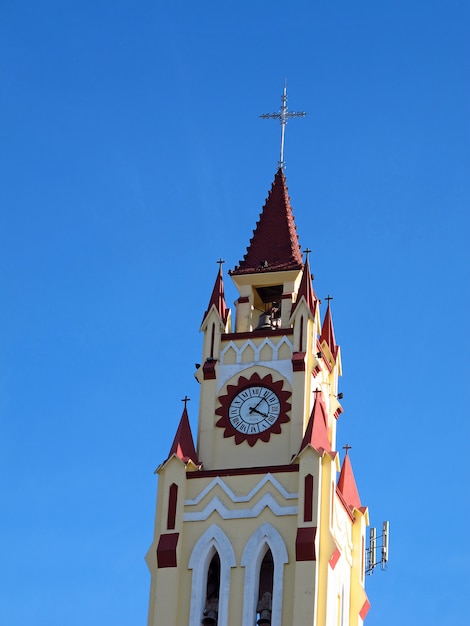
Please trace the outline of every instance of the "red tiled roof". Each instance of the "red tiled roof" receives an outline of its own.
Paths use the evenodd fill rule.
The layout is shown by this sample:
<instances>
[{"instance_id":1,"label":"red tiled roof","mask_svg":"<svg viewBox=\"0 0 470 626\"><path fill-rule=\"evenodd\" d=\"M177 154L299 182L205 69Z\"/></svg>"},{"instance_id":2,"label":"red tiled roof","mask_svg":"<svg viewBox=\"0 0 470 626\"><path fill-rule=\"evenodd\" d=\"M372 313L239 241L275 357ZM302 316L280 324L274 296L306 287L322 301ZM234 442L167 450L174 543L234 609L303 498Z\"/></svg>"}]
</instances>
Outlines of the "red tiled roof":
<instances>
[{"instance_id":1,"label":"red tiled roof","mask_svg":"<svg viewBox=\"0 0 470 626\"><path fill-rule=\"evenodd\" d=\"M351 463L347 452L341 469L341 471L337 486L349 508L361 508L361 504Z\"/></svg>"},{"instance_id":2,"label":"red tiled roof","mask_svg":"<svg viewBox=\"0 0 470 626\"><path fill-rule=\"evenodd\" d=\"M190 460L195 464L198 465L197 454L195 448L189 421L187 410L185 406L173 443L168 456L169 459L174 454L186 463Z\"/></svg>"},{"instance_id":3,"label":"red tiled roof","mask_svg":"<svg viewBox=\"0 0 470 626\"><path fill-rule=\"evenodd\" d=\"M273 184L244 257L231 273L233 275L298 269L302 268L302 258L284 173L281 168L276 173Z\"/></svg>"}]
</instances>

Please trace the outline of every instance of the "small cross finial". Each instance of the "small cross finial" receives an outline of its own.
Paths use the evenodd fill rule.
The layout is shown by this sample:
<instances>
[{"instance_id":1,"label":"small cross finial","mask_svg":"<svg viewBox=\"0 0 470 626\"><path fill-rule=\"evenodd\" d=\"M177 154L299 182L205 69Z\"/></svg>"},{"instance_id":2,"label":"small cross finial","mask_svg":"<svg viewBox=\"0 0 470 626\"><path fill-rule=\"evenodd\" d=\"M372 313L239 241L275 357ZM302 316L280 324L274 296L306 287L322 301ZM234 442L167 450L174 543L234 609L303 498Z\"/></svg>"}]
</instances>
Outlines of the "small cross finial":
<instances>
[{"instance_id":1,"label":"small cross finial","mask_svg":"<svg viewBox=\"0 0 470 626\"><path fill-rule=\"evenodd\" d=\"M187 404L187 402L191 400L190 399L186 394L185 396L182 400L183 403L184 401L184 407L186 410Z\"/></svg>"},{"instance_id":2,"label":"small cross finial","mask_svg":"<svg viewBox=\"0 0 470 626\"><path fill-rule=\"evenodd\" d=\"M309 248L306 248L304 251L306 256L306 260L308 260L308 255L313 251Z\"/></svg>"},{"instance_id":3,"label":"small cross finial","mask_svg":"<svg viewBox=\"0 0 470 626\"><path fill-rule=\"evenodd\" d=\"M330 300L331 300L334 298L329 295L325 298L327 301L329 305Z\"/></svg>"},{"instance_id":4,"label":"small cross finial","mask_svg":"<svg viewBox=\"0 0 470 626\"><path fill-rule=\"evenodd\" d=\"M305 112L289 112L287 105L287 95L286 80L284 83L283 95L281 97L281 107L278 113L266 113L259 116L263 119L279 119L281 126L281 140L280 153L279 168L283 170L285 165L284 158L284 149L285 127L289 118L298 117L304 117L308 114Z\"/></svg>"},{"instance_id":5,"label":"small cross finial","mask_svg":"<svg viewBox=\"0 0 470 626\"><path fill-rule=\"evenodd\" d=\"M348 455L348 451L352 448L351 447L349 444L345 444L347 445L343 446L343 449L347 450L346 451L346 455Z\"/></svg>"},{"instance_id":6,"label":"small cross finial","mask_svg":"<svg viewBox=\"0 0 470 626\"><path fill-rule=\"evenodd\" d=\"M219 268L221 271L222 267L222 266L225 262L226 261L221 258L216 262L219 264Z\"/></svg>"}]
</instances>

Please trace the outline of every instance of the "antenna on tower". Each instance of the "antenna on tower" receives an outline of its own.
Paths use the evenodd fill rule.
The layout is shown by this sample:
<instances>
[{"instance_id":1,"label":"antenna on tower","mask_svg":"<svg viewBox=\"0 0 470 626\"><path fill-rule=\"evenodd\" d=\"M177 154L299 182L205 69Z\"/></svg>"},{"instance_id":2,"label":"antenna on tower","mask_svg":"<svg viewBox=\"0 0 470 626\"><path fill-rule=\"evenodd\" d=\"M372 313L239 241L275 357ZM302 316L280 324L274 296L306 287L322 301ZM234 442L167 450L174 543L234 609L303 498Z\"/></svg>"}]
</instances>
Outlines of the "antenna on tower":
<instances>
[{"instance_id":1,"label":"antenna on tower","mask_svg":"<svg viewBox=\"0 0 470 626\"><path fill-rule=\"evenodd\" d=\"M380 563L381 569L386 571L386 565L388 560L389 542L389 522L384 520L382 527L382 534L378 537L376 528L370 528L369 533L369 546L366 551L367 553L367 561L366 574L372 575L373 572L376 566ZM381 557L379 562L377 562L377 548L380 548L381 552ZM378 545L378 540L380 541L380 545Z\"/></svg>"}]
</instances>

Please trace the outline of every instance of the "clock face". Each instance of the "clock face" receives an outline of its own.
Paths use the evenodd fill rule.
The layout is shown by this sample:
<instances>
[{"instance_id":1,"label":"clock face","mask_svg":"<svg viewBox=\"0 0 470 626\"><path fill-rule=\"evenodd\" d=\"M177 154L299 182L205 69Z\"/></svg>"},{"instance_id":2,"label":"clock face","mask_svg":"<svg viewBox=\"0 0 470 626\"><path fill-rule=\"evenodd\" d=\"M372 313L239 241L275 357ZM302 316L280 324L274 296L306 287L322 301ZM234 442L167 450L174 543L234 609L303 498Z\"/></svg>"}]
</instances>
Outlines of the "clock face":
<instances>
[{"instance_id":1,"label":"clock face","mask_svg":"<svg viewBox=\"0 0 470 626\"><path fill-rule=\"evenodd\" d=\"M262 378L255 372L250 378L240 377L236 385L228 385L226 394L219 398L221 405L215 412L221 417L216 423L217 426L225 428L224 437L234 436L236 445L246 440L250 446L254 445L258 439L268 442L272 433L277 434L281 433L281 424L289 420L287 413L292 406L287 401L291 394L283 389L283 381L273 381L272 376L268 375Z\"/></svg>"},{"instance_id":2,"label":"clock face","mask_svg":"<svg viewBox=\"0 0 470 626\"><path fill-rule=\"evenodd\" d=\"M269 388L261 385L248 386L237 394L231 402L229 408L229 420L232 426L238 431L242 433L257 434L266 430L272 426L276 421L280 414L281 403L276 393Z\"/></svg>"}]
</instances>

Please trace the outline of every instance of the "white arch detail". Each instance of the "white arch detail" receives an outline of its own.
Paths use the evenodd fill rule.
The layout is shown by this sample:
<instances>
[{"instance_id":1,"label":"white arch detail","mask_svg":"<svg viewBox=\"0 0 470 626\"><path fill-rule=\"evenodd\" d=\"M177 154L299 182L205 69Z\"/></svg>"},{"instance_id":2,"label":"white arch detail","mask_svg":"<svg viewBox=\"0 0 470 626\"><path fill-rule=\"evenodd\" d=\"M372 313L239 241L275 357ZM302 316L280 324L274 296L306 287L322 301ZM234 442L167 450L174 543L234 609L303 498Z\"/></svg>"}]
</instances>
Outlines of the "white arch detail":
<instances>
[{"instance_id":1,"label":"white arch detail","mask_svg":"<svg viewBox=\"0 0 470 626\"><path fill-rule=\"evenodd\" d=\"M207 575L210 562L216 550L220 559L220 583L218 617L218 626L228 626L228 615L230 584L230 569L236 565L235 555L229 540L220 527L214 524L205 531L194 546L187 567L192 570L192 581L189 626L201 626L206 593Z\"/></svg>"},{"instance_id":2,"label":"white arch detail","mask_svg":"<svg viewBox=\"0 0 470 626\"><path fill-rule=\"evenodd\" d=\"M258 583L261 564L268 548L270 549L273 557L274 569L271 626L281 626L282 620L282 605L284 574L284 566L288 561L287 549L281 536L275 528L266 522L256 530L250 538L245 547L242 557L241 564L245 569L244 594L243 617L242 626L253 626L255 620L258 595Z\"/></svg>"},{"instance_id":3,"label":"white arch detail","mask_svg":"<svg viewBox=\"0 0 470 626\"><path fill-rule=\"evenodd\" d=\"M253 348L255 362L259 362L260 358L260 354L263 348L268 345L272 351L272 360L277 360L279 350L284 344L288 346L291 352L293 351L293 343L284 335L279 342L275 343L269 338L264 339L258 346L250 338L239 347L238 347L234 341L230 341L221 352L221 363L224 364L224 357L227 351L231 348L233 349L236 355L236 363L238 364L242 363L243 352L249 347Z\"/></svg>"}]
</instances>

